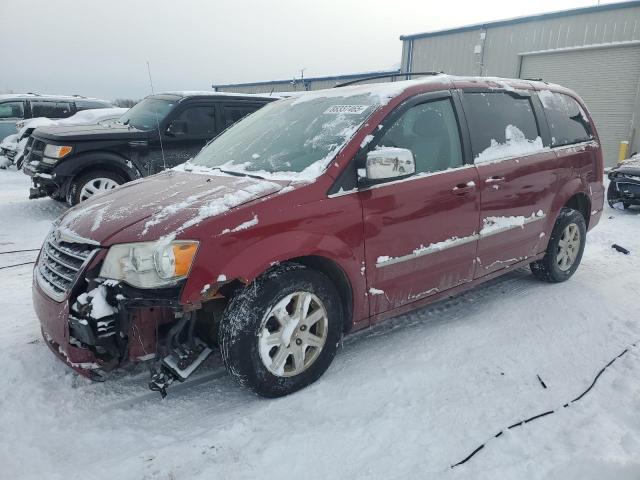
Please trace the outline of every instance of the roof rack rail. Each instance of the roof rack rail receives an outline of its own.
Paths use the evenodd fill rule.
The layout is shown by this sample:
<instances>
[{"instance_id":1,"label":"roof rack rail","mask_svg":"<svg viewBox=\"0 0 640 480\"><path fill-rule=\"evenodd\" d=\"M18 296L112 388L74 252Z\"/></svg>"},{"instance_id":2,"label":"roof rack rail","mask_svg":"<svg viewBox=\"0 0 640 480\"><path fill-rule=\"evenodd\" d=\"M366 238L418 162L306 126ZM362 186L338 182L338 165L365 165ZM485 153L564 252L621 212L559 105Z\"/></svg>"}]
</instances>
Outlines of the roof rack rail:
<instances>
[{"instance_id":1,"label":"roof rack rail","mask_svg":"<svg viewBox=\"0 0 640 480\"><path fill-rule=\"evenodd\" d=\"M538 82L549 83L544 80L545 79L539 78L525 78L522 80L531 81L536 81Z\"/></svg>"},{"instance_id":2,"label":"roof rack rail","mask_svg":"<svg viewBox=\"0 0 640 480\"><path fill-rule=\"evenodd\" d=\"M31 92L27 92L28 95L41 96L41 94L39 93Z\"/></svg>"},{"instance_id":3,"label":"roof rack rail","mask_svg":"<svg viewBox=\"0 0 640 480\"><path fill-rule=\"evenodd\" d=\"M82 95L75 94L71 96L74 96L72 97L79 98L88 98Z\"/></svg>"},{"instance_id":4,"label":"roof rack rail","mask_svg":"<svg viewBox=\"0 0 640 480\"><path fill-rule=\"evenodd\" d=\"M445 73L441 71L439 72L429 71L427 72L423 72L401 73L392 73L379 75L369 76L335 85L333 88L338 88L358 83L365 81L378 79L385 78L395 77L424 76L433 76L443 74Z\"/></svg>"}]
</instances>

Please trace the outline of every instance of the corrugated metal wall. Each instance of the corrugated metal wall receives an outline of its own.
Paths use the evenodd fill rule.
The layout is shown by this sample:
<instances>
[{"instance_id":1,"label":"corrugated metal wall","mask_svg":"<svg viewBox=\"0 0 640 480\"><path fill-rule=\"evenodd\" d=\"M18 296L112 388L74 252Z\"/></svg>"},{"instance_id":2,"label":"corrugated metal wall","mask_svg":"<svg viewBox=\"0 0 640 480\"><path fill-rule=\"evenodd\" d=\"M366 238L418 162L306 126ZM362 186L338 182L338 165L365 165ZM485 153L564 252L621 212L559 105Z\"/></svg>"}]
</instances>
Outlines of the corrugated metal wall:
<instances>
[{"instance_id":1,"label":"corrugated metal wall","mask_svg":"<svg viewBox=\"0 0 640 480\"><path fill-rule=\"evenodd\" d=\"M600 136L606 166L612 166L616 163L620 141L629 140L634 133L632 128L635 106L638 100L638 83L640 79L640 44L623 46L602 48L574 49L546 53L527 55L522 58L521 77L526 78L543 78L548 81L565 85L580 94L592 115Z\"/></svg>"},{"instance_id":2,"label":"corrugated metal wall","mask_svg":"<svg viewBox=\"0 0 640 480\"><path fill-rule=\"evenodd\" d=\"M621 9L581 14L517 23L495 27L487 26L483 53L474 53L475 46L482 44L481 34L484 30L480 27L476 30L404 40L402 71L440 71L460 75L479 75L481 60L484 67L484 75L493 76L516 77L518 72L518 54L533 51L634 40L640 40L640 7L630 7ZM410 48L412 52L410 69L407 53ZM413 42L413 47L409 47L408 42Z\"/></svg>"}]
</instances>

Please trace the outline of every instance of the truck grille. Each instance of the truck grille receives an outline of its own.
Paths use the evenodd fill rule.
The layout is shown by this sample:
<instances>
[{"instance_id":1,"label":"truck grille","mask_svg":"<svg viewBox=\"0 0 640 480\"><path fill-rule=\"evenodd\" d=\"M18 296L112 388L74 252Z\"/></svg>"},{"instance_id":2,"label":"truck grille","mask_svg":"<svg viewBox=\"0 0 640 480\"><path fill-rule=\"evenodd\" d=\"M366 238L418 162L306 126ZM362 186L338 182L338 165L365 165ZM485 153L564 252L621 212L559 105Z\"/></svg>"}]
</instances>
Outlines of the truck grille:
<instances>
[{"instance_id":1,"label":"truck grille","mask_svg":"<svg viewBox=\"0 0 640 480\"><path fill-rule=\"evenodd\" d=\"M41 288L53 299L57 301L64 300L73 286L86 263L96 250L94 246L57 240L55 229L45 240L36 269L36 277Z\"/></svg>"},{"instance_id":2,"label":"truck grille","mask_svg":"<svg viewBox=\"0 0 640 480\"><path fill-rule=\"evenodd\" d=\"M27 141L24 151L24 158L30 161L41 161L43 156L45 146L45 142L38 140L31 136Z\"/></svg>"}]
</instances>

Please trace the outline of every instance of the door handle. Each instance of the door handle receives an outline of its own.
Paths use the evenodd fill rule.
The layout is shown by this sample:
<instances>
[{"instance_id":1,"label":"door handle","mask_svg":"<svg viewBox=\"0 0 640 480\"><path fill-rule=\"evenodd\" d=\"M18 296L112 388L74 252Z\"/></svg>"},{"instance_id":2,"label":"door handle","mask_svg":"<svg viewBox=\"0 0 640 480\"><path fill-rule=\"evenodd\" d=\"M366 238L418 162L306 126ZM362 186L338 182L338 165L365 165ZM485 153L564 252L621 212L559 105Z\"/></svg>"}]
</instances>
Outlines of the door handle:
<instances>
[{"instance_id":1,"label":"door handle","mask_svg":"<svg viewBox=\"0 0 640 480\"><path fill-rule=\"evenodd\" d=\"M462 183L457 185L452 189L452 193L458 195L465 195L475 190L476 185L474 181L468 181L470 182Z\"/></svg>"},{"instance_id":2,"label":"door handle","mask_svg":"<svg viewBox=\"0 0 640 480\"><path fill-rule=\"evenodd\" d=\"M501 183L505 181L506 180L505 177L501 176L494 176L487 178L485 181L485 183L491 184L492 183Z\"/></svg>"}]
</instances>

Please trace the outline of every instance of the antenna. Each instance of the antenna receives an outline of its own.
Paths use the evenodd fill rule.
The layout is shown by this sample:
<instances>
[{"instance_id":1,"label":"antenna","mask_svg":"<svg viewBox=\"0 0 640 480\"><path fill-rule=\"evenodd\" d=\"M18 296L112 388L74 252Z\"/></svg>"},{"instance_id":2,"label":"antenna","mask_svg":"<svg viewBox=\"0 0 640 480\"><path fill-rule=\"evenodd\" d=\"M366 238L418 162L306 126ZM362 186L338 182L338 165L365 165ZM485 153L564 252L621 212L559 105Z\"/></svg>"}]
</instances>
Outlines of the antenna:
<instances>
[{"instance_id":1,"label":"antenna","mask_svg":"<svg viewBox=\"0 0 640 480\"><path fill-rule=\"evenodd\" d=\"M154 110L154 112L156 119L157 128L158 132L162 158L163 164L163 169L166 169L166 164L164 151L163 147L162 134L161 134L157 110ZM155 94L154 89L152 78L151 74L149 61L146 61L150 85L151 93L153 95Z\"/></svg>"}]
</instances>

